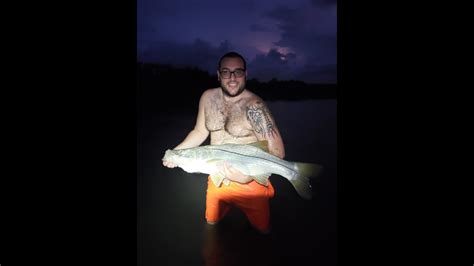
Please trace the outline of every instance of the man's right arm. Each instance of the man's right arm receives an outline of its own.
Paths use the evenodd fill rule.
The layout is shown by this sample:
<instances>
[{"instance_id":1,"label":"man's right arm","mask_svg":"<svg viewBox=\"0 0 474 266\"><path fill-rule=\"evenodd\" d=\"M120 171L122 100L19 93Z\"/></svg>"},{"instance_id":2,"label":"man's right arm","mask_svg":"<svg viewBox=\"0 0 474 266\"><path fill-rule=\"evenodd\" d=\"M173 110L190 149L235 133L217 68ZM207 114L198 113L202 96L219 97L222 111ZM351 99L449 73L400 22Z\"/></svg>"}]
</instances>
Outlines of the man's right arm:
<instances>
[{"instance_id":1,"label":"man's right arm","mask_svg":"<svg viewBox=\"0 0 474 266\"><path fill-rule=\"evenodd\" d=\"M205 125L205 113L204 111L206 99L206 91L200 98L198 113L196 123L194 128L179 145L178 145L173 149L183 149L196 147L202 144L206 140L209 135L209 131L207 129Z\"/></svg>"},{"instance_id":2,"label":"man's right arm","mask_svg":"<svg viewBox=\"0 0 474 266\"><path fill-rule=\"evenodd\" d=\"M209 135L209 131L207 129L205 125L205 113L204 111L207 99L207 94L208 93L204 92L200 99L198 113L196 123L194 129L190 131L184 140L173 149L183 149L196 147L202 144L206 140ZM175 167L175 165L165 161L164 160L163 165L169 167Z\"/></svg>"}]
</instances>

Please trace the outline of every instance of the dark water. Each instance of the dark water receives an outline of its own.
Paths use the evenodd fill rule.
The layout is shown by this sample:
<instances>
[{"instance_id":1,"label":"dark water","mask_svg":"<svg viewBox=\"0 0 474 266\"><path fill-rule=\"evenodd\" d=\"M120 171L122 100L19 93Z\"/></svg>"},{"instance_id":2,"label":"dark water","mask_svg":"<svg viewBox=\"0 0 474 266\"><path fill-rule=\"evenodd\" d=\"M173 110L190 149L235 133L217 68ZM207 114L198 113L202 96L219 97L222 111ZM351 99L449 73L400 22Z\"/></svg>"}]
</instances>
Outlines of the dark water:
<instances>
[{"instance_id":1,"label":"dark water","mask_svg":"<svg viewBox=\"0 0 474 266\"><path fill-rule=\"evenodd\" d=\"M336 100L310 100L294 102L267 102L281 132L285 144L286 160L317 163L323 165L324 170L318 178L311 180L314 196L310 201L300 198L287 180L279 176L272 176L270 180L275 188L275 197L270 200L272 232L268 235L259 235L250 228L244 214L234 208L218 226L208 226L204 219L207 176L200 174L189 174L178 168L169 169L162 166L161 159L166 149L171 148L180 142L193 127L195 122L195 112L188 113L168 111L159 113L141 112L138 122L138 189L137 246L138 265L336 265L336 190L337 174L336 155L337 141Z\"/></svg>"}]
</instances>

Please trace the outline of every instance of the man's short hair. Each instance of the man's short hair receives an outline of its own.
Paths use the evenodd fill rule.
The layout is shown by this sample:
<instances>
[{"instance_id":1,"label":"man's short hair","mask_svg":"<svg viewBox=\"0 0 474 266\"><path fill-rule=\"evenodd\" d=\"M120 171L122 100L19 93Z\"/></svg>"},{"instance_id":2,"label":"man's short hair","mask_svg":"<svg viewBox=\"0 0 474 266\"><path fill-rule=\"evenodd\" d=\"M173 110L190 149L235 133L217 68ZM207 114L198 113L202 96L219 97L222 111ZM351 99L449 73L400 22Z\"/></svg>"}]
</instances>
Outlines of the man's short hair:
<instances>
[{"instance_id":1,"label":"man's short hair","mask_svg":"<svg viewBox=\"0 0 474 266\"><path fill-rule=\"evenodd\" d=\"M221 62L222 62L224 58L239 58L243 61L244 65L244 69L246 69L246 61L243 56L236 52L229 52L225 54L220 58L218 66L218 70L220 70L221 66Z\"/></svg>"}]
</instances>

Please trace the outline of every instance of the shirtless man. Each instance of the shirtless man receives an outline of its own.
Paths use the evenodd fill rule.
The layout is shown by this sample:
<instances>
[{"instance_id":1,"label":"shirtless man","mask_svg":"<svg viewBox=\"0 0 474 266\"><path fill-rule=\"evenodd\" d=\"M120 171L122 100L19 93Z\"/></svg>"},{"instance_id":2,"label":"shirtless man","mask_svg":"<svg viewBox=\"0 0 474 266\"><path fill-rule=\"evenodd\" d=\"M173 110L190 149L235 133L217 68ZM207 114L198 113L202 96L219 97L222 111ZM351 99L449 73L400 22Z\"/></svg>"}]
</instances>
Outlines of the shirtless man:
<instances>
[{"instance_id":1,"label":"shirtless man","mask_svg":"<svg viewBox=\"0 0 474 266\"><path fill-rule=\"evenodd\" d=\"M246 144L266 140L268 144L268 149L270 153L283 159L285 155L284 145L275 121L262 99L257 95L246 89L246 61L239 53L230 52L220 58L217 74L221 87L206 90L200 98L198 114L195 127L175 149L181 149L197 147L203 143L210 134L210 145L216 145L232 143L239 144ZM254 228L263 233L269 232L270 227L269 200L275 193L272 185L269 181L267 187L256 182L250 177L243 174L228 164L224 164L219 168L225 177L223 184L216 188L209 178L206 200L206 219L209 224L214 224L223 218L232 206L236 206L244 212ZM164 160L163 165L172 168L177 166Z\"/></svg>"}]
</instances>

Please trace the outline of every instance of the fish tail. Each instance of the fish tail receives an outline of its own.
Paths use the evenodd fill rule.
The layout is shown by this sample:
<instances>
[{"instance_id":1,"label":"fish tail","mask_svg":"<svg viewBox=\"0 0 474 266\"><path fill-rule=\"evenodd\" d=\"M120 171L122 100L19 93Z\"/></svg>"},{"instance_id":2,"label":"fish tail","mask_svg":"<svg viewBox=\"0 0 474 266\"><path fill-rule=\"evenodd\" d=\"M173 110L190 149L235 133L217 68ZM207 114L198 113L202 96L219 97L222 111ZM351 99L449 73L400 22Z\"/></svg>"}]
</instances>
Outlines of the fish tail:
<instances>
[{"instance_id":1,"label":"fish tail","mask_svg":"<svg viewBox=\"0 0 474 266\"><path fill-rule=\"evenodd\" d=\"M309 178L318 176L322 170L322 166L317 164L307 163L295 163L296 169L298 173L295 179L289 181L293 184L293 185L299 195L303 198L308 200L312 198L311 186L309 182Z\"/></svg>"}]
</instances>

